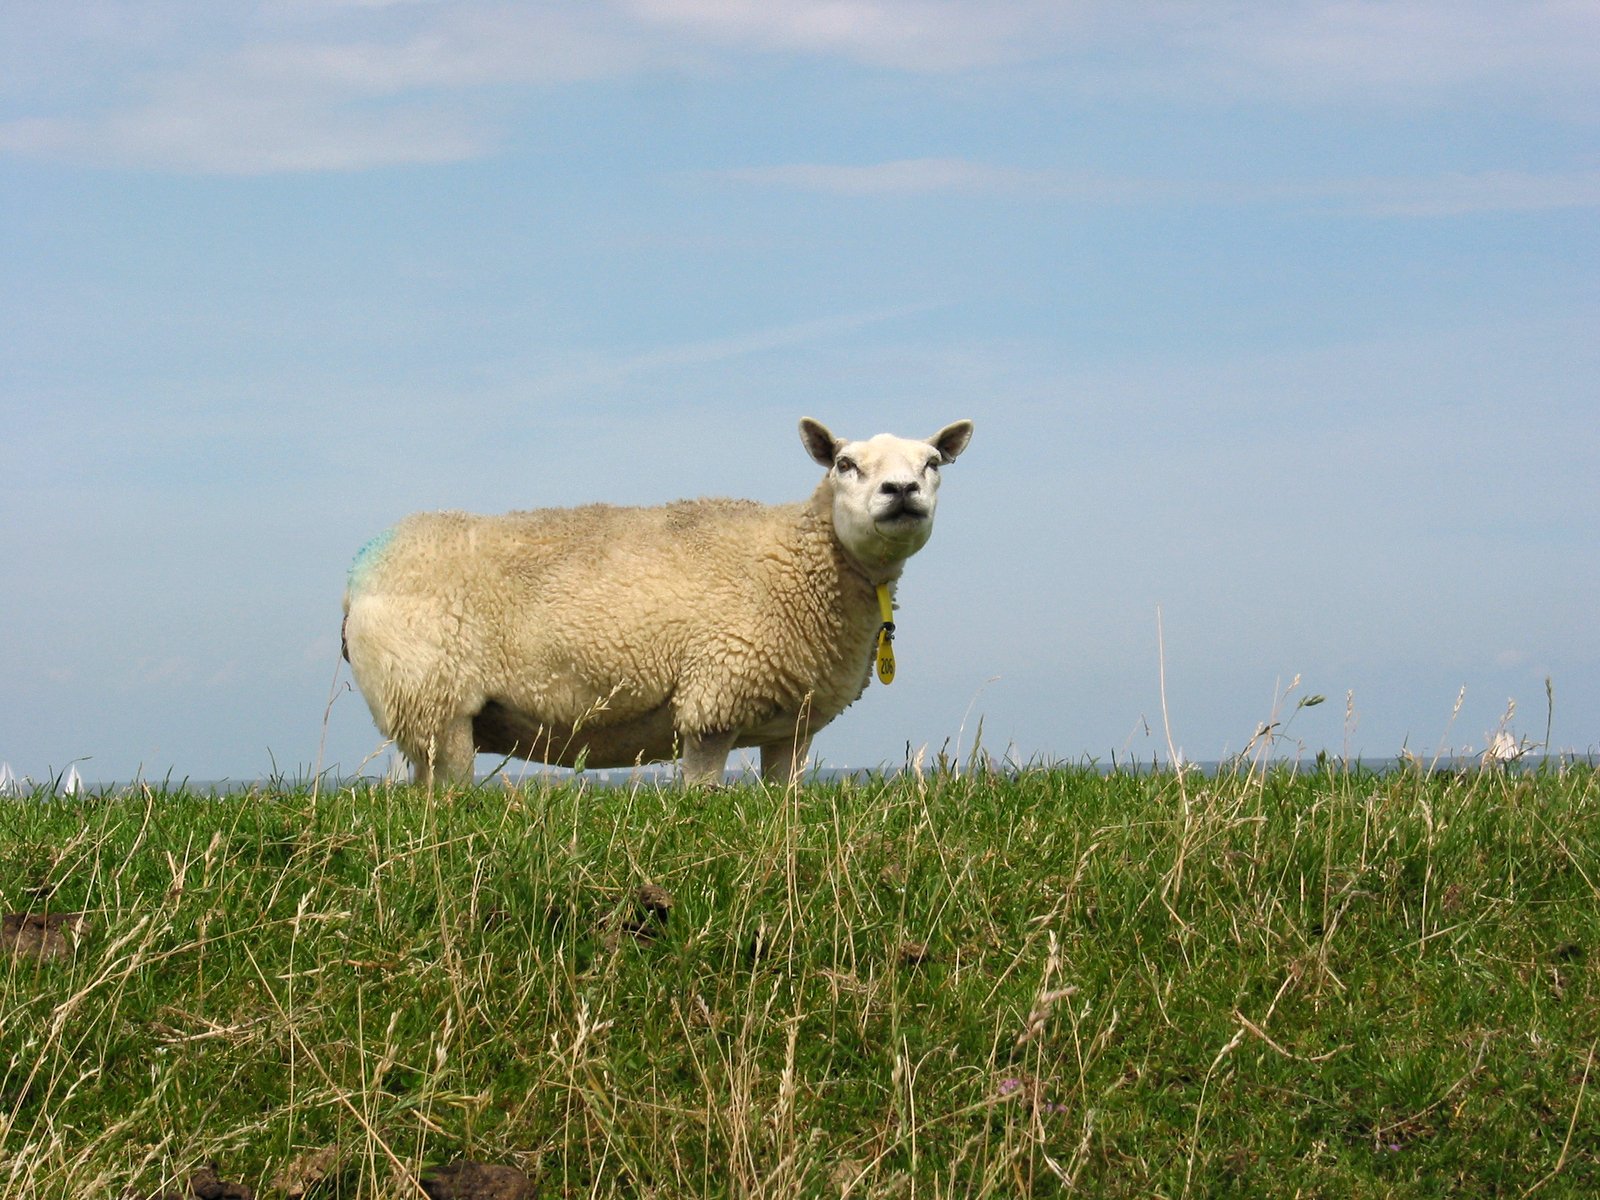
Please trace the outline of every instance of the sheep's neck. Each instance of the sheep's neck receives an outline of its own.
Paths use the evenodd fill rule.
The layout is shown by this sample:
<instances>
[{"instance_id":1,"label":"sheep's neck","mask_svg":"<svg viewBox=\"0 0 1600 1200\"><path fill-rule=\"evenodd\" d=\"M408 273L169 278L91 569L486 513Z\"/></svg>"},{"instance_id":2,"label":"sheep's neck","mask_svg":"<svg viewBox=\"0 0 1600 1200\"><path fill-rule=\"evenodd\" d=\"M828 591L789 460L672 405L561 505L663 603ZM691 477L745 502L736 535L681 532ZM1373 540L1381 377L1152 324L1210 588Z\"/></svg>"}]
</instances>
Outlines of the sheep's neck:
<instances>
[{"instance_id":1,"label":"sheep's neck","mask_svg":"<svg viewBox=\"0 0 1600 1200\"><path fill-rule=\"evenodd\" d=\"M885 684L891 683L895 675L895 660L892 644L894 631L892 585L899 578L904 564L903 560L893 564L891 573L875 573L850 553L832 527L832 495L825 482L813 497L811 504L803 510L802 527L809 527L811 537L824 532L842 585L846 574L853 575L875 593L881 620L874 642L874 662L878 678Z\"/></svg>"},{"instance_id":2,"label":"sheep's neck","mask_svg":"<svg viewBox=\"0 0 1600 1200\"><path fill-rule=\"evenodd\" d=\"M835 537L835 543L844 562L851 571L865 581L869 588L884 589L898 580L904 569L904 560L898 560L887 566L871 567L857 558Z\"/></svg>"}]
</instances>

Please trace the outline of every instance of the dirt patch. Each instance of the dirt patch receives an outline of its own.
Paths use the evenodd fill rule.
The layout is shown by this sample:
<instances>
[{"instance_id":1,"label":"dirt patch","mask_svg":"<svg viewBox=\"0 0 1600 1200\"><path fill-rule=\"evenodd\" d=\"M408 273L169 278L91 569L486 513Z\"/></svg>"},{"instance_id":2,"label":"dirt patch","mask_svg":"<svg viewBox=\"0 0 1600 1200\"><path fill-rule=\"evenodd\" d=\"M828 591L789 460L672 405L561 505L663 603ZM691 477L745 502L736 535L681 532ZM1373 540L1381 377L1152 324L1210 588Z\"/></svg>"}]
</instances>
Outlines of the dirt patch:
<instances>
[{"instance_id":1,"label":"dirt patch","mask_svg":"<svg viewBox=\"0 0 1600 1200\"><path fill-rule=\"evenodd\" d=\"M124 1193L123 1200L254 1200L253 1192L247 1185L224 1181L220 1176L216 1164L211 1164L196 1171L190 1178L184 1192L141 1193L131 1192Z\"/></svg>"},{"instance_id":2,"label":"dirt patch","mask_svg":"<svg viewBox=\"0 0 1600 1200\"><path fill-rule=\"evenodd\" d=\"M0 953L30 956L45 960L70 958L76 945L88 933L88 920L84 913L18 914L0 915Z\"/></svg>"},{"instance_id":3,"label":"dirt patch","mask_svg":"<svg viewBox=\"0 0 1600 1200\"><path fill-rule=\"evenodd\" d=\"M215 1165L198 1170L189 1181L190 1192L196 1200L253 1200L253 1192L247 1185L222 1180Z\"/></svg>"},{"instance_id":4,"label":"dirt patch","mask_svg":"<svg viewBox=\"0 0 1600 1200\"><path fill-rule=\"evenodd\" d=\"M634 891L629 901L625 901L601 922L602 942L609 948L615 948L625 935L641 943L652 941L664 932L675 901L671 893L657 884L645 884Z\"/></svg>"},{"instance_id":5,"label":"dirt patch","mask_svg":"<svg viewBox=\"0 0 1600 1200\"><path fill-rule=\"evenodd\" d=\"M333 1145L305 1152L294 1159L274 1176L269 1185L269 1189L293 1200L303 1196L325 1180L337 1174L341 1170L342 1156L340 1147Z\"/></svg>"},{"instance_id":6,"label":"dirt patch","mask_svg":"<svg viewBox=\"0 0 1600 1200\"><path fill-rule=\"evenodd\" d=\"M534 1200L536 1189L527 1175L515 1168L463 1160L443 1167L433 1168L423 1173L421 1181L424 1192L432 1200Z\"/></svg>"},{"instance_id":7,"label":"dirt patch","mask_svg":"<svg viewBox=\"0 0 1600 1200\"><path fill-rule=\"evenodd\" d=\"M898 960L901 965L907 967L914 967L922 965L929 960L930 956L929 948L926 943L913 940L907 940L900 945L897 955Z\"/></svg>"},{"instance_id":8,"label":"dirt patch","mask_svg":"<svg viewBox=\"0 0 1600 1200\"><path fill-rule=\"evenodd\" d=\"M646 940L653 938L665 929L671 910L675 902L671 893L656 884L647 884L638 888L634 896L635 911L631 919L624 923L624 930L639 939Z\"/></svg>"},{"instance_id":9,"label":"dirt patch","mask_svg":"<svg viewBox=\"0 0 1600 1200\"><path fill-rule=\"evenodd\" d=\"M637 905L643 912L664 924L675 902L672 894L664 888L654 884L645 884L638 889L635 897Z\"/></svg>"}]
</instances>

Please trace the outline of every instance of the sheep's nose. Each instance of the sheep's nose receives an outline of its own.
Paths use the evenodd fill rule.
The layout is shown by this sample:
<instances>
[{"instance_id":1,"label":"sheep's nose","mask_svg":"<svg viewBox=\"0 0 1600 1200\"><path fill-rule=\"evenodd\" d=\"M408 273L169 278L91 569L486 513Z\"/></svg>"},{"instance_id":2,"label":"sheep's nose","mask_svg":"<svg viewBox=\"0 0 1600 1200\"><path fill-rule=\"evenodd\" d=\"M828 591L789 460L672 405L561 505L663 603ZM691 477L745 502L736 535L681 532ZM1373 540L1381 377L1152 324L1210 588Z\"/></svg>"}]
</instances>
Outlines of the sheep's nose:
<instances>
[{"instance_id":1,"label":"sheep's nose","mask_svg":"<svg viewBox=\"0 0 1600 1200\"><path fill-rule=\"evenodd\" d=\"M894 481L882 481L879 489L881 493L892 496L909 496L915 494L919 489L919 484L915 481L898 482Z\"/></svg>"}]
</instances>

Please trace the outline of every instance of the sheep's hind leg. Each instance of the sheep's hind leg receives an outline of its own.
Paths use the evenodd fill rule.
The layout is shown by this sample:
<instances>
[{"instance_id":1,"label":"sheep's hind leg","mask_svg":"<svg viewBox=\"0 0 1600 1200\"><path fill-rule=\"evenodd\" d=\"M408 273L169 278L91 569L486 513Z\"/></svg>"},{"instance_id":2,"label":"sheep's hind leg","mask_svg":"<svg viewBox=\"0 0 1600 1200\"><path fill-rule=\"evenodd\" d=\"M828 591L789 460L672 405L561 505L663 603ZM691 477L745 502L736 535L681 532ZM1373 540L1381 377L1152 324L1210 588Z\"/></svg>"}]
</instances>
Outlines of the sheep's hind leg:
<instances>
[{"instance_id":1,"label":"sheep's hind leg","mask_svg":"<svg viewBox=\"0 0 1600 1200\"><path fill-rule=\"evenodd\" d=\"M473 781L473 769L476 750L472 733L471 717L454 720L415 753L407 750L413 769L413 780L418 786L431 787L436 783L470 785Z\"/></svg>"},{"instance_id":2,"label":"sheep's hind leg","mask_svg":"<svg viewBox=\"0 0 1600 1200\"><path fill-rule=\"evenodd\" d=\"M683 758L683 781L686 786L716 786L721 784L727 759L736 739L736 731L730 730L694 735L686 735Z\"/></svg>"}]
</instances>

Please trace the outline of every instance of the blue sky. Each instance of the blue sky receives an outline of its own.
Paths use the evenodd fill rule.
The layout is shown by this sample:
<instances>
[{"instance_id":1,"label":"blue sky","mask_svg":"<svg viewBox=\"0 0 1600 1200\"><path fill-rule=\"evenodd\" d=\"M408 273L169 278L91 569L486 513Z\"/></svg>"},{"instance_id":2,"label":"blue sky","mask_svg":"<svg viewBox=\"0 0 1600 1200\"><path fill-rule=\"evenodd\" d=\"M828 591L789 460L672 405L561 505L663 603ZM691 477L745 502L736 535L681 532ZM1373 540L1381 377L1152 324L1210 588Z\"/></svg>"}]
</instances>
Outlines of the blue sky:
<instances>
[{"instance_id":1,"label":"blue sky","mask_svg":"<svg viewBox=\"0 0 1600 1200\"><path fill-rule=\"evenodd\" d=\"M623 0L518 5L360 0L28 3L0 8L0 565L0 758L36 778L76 760L88 779L245 777L361 762L380 745L363 705L336 674L340 596L348 560L365 540L410 510L657 501L703 493L797 500L817 479L794 429L809 414L847 435L928 434L959 416L977 422L971 450L947 475L936 536L904 578L896 686L875 688L817 740L832 764L898 764L910 746L982 743L1025 759L1165 755L1156 612L1160 609L1172 743L1197 760L1240 750L1284 693L1329 698L1294 715L1281 748L1385 756L1481 745L1514 699L1516 733L1543 740L1550 678L1555 748L1600 746L1600 285L1600 7L1558 2L1036 3L1025 0Z\"/></svg>"}]
</instances>

